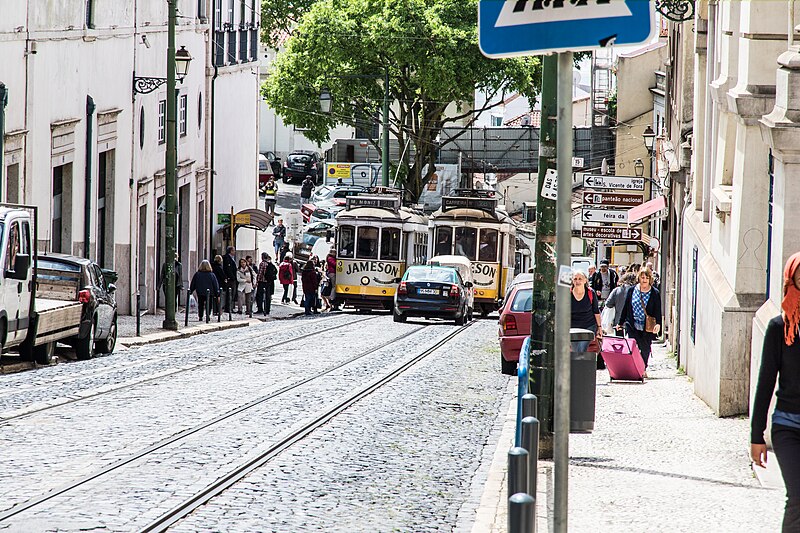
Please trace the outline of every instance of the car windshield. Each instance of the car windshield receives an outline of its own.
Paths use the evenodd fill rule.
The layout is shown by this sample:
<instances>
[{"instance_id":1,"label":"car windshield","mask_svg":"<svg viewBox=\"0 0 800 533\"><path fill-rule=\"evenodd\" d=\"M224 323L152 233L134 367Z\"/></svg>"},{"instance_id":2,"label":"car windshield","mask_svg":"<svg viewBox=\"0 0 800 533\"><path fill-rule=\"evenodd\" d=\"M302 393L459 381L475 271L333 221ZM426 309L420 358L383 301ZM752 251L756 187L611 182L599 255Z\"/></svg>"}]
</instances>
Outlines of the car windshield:
<instances>
[{"instance_id":1,"label":"car windshield","mask_svg":"<svg viewBox=\"0 0 800 533\"><path fill-rule=\"evenodd\" d=\"M332 189L331 187L327 186L322 186L316 190L314 194L318 197L324 197L331 193Z\"/></svg>"},{"instance_id":2,"label":"car windshield","mask_svg":"<svg viewBox=\"0 0 800 533\"><path fill-rule=\"evenodd\" d=\"M531 312L532 308L532 289L521 289L517 291L512 303L511 308L511 312Z\"/></svg>"},{"instance_id":3,"label":"car windshield","mask_svg":"<svg viewBox=\"0 0 800 533\"><path fill-rule=\"evenodd\" d=\"M429 267L425 268L412 268L407 271L405 281L418 282L427 281L431 282L452 283L456 282L455 270L449 268L433 267Z\"/></svg>"}]
</instances>

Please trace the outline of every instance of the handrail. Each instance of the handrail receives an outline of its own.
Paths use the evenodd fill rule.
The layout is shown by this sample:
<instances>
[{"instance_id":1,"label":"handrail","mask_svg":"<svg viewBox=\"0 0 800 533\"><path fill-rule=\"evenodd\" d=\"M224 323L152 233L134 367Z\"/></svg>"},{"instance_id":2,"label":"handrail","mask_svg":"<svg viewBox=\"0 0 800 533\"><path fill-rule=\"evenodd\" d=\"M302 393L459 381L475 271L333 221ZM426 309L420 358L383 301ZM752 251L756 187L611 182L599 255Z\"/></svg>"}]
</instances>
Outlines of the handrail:
<instances>
[{"instance_id":1,"label":"handrail","mask_svg":"<svg viewBox=\"0 0 800 533\"><path fill-rule=\"evenodd\" d=\"M531 348L530 337L526 337L522 345L520 352L517 372L518 380L518 395L516 419L515 446L521 446L521 428L523 396L528 393L530 376L529 371L530 354Z\"/></svg>"}]
</instances>

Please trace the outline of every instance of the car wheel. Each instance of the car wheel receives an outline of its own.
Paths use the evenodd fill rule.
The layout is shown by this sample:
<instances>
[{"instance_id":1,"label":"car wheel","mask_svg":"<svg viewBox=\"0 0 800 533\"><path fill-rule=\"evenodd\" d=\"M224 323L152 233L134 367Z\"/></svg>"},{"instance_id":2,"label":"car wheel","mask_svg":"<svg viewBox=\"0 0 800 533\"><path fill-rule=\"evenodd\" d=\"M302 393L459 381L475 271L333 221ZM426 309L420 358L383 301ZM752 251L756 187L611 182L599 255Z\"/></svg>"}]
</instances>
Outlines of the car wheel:
<instances>
[{"instance_id":1,"label":"car wheel","mask_svg":"<svg viewBox=\"0 0 800 533\"><path fill-rule=\"evenodd\" d=\"M48 365L52 364L53 357L55 350L56 342L52 341L35 347L33 351L33 356L36 363L40 365Z\"/></svg>"},{"instance_id":2,"label":"car wheel","mask_svg":"<svg viewBox=\"0 0 800 533\"><path fill-rule=\"evenodd\" d=\"M501 373L504 375L508 375L512 376L516 375L517 362L513 361L509 361L505 360L501 353L500 357L501 365Z\"/></svg>"},{"instance_id":3,"label":"car wheel","mask_svg":"<svg viewBox=\"0 0 800 533\"><path fill-rule=\"evenodd\" d=\"M396 322L401 323L405 323L407 319L408 318L400 313L395 309L394 311L393 309L393 321Z\"/></svg>"},{"instance_id":4,"label":"car wheel","mask_svg":"<svg viewBox=\"0 0 800 533\"><path fill-rule=\"evenodd\" d=\"M78 339L76 345L75 344L76 355L79 360L88 360L95 356L95 339L96 327L95 318L92 322L89 333L85 338Z\"/></svg>"},{"instance_id":5,"label":"car wheel","mask_svg":"<svg viewBox=\"0 0 800 533\"><path fill-rule=\"evenodd\" d=\"M455 325L460 326L462 326L466 324L466 309L461 313L456 315L455 320Z\"/></svg>"},{"instance_id":6,"label":"car wheel","mask_svg":"<svg viewBox=\"0 0 800 533\"><path fill-rule=\"evenodd\" d=\"M468 321L470 321L474 320L474 311L472 307L469 307L468 316Z\"/></svg>"},{"instance_id":7,"label":"car wheel","mask_svg":"<svg viewBox=\"0 0 800 533\"><path fill-rule=\"evenodd\" d=\"M108 354L112 354L116 344L117 338L117 319L116 314L109 328L109 333L106 339L98 341L98 352Z\"/></svg>"},{"instance_id":8,"label":"car wheel","mask_svg":"<svg viewBox=\"0 0 800 533\"><path fill-rule=\"evenodd\" d=\"M289 177L285 174L284 174L281 179L284 184L289 183Z\"/></svg>"}]
</instances>

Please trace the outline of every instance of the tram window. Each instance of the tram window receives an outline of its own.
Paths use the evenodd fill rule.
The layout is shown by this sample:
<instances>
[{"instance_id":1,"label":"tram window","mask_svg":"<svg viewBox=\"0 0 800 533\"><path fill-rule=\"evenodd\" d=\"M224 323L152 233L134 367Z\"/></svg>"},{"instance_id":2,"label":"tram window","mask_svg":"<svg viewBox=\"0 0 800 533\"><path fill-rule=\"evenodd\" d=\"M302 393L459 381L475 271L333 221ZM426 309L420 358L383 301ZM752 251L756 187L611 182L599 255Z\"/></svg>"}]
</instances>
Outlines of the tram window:
<instances>
[{"instance_id":1,"label":"tram window","mask_svg":"<svg viewBox=\"0 0 800 533\"><path fill-rule=\"evenodd\" d=\"M351 226L341 226L339 229L339 239L338 256L345 258L352 258L354 253L355 235L354 228Z\"/></svg>"},{"instance_id":2,"label":"tram window","mask_svg":"<svg viewBox=\"0 0 800 533\"><path fill-rule=\"evenodd\" d=\"M359 227L357 233L358 233L357 246L357 258L364 259L378 259L378 228L368 227Z\"/></svg>"},{"instance_id":3,"label":"tram window","mask_svg":"<svg viewBox=\"0 0 800 533\"><path fill-rule=\"evenodd\" d=\"M480 231L480 243L478 256L478 260L484 262L497 262L498 235L498 231L494 229L482 228Z\"/></svg>"},{"instance_id":4,"label":"tram window","mask_svg":"<svg viewBox=\"0 0 800 533\"><path fill-rule=\"evenodd\" d=\"M397 261L400 257L400 248L401 234L399 229L395 228L383 228L382 230L380 258L381 260L390 261Z\"/></svg>"},{"instance_id":5,"label":"tram window","mask_svg":"<svg viewBox=\"0 0 800 533\"><path fill-rule=\"evenodd\" d=\"M434 255L450 255L452 252L452 228L448 227L438 227L436 234L436 244L434 252Z\"/></svg>"},{"instance_id":6,"label":"tram window","mask_svg":"<svg viewBox=\"0 0 800 533\"><path fill-rule=\"evenodd\" d=\"M476 259L477 228L459 227L455 228L455 254L463 256L473 261Z\"/></svg>"},{"instance_id":7,"label":"tram window","mask_svg":"<svg viewBox=\"0 0 800 533\"><path fill-rule=\"evenodd\" d=\"M428 234L419 232L414 234L414 264L425 264L427 261Z\"/></svg>"}]
</instances>

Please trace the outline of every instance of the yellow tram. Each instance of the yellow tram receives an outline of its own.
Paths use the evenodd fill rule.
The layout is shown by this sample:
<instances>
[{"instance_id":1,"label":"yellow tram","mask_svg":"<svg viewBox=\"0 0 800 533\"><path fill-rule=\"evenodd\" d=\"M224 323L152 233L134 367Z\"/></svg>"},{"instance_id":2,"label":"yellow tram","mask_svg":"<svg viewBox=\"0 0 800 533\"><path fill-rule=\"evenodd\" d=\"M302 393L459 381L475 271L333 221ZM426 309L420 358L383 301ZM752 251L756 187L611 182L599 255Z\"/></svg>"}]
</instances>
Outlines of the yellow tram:
<instances>
[{"instance_id":1,"label":"yellow tram","mask_svg":"<svg viewBox=\"0 0 800 533\"><path fill-rule=\"evenodd\" d=\"M360 309L391 309L398 284L407 266L426 263L428 248L428 219L423 214L401 206L400 194L380 194L348 197L346 209L336 215L337 226L336 235L337 264L336 271L336 299L344 302L345 306Z\"/></svg>"},{"instance_id":2,"label":"yellow tram","mask_svg":"<svg viewBox=\"0 0 800 533\"><path fill-rule=\"evenodd\" d=\"M491 191L460 189L452 196L443 197L441 209L433 213L430 228L430 255L461 255L471 260L474 278L474 294L475 308L484 316L500 308L514 274L516 243L516 224L505 212L497 209L497 200Z\"/></svg>"}]
</instances>

